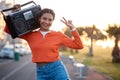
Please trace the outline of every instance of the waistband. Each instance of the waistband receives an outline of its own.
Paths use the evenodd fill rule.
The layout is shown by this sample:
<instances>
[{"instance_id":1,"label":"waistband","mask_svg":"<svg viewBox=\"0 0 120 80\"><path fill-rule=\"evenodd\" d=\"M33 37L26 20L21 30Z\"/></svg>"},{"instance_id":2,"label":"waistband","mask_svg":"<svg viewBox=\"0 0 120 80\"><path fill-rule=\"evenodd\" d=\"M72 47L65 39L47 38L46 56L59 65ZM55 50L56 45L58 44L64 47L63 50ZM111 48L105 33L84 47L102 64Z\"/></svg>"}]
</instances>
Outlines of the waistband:
<instances>
[{"instance_id":1,"label":"waistband","mask_svg":"<svg viewBox=\"0 0 120 80\"><path fill-rule=\"evenodd\" d=\"M62 62L61 60L58 60L54 62L49 62L41 64L38 63L37 65L36 63L37 67L41 68L39 67L48 67L60 65Z\"/></svg>"}]
</instances>

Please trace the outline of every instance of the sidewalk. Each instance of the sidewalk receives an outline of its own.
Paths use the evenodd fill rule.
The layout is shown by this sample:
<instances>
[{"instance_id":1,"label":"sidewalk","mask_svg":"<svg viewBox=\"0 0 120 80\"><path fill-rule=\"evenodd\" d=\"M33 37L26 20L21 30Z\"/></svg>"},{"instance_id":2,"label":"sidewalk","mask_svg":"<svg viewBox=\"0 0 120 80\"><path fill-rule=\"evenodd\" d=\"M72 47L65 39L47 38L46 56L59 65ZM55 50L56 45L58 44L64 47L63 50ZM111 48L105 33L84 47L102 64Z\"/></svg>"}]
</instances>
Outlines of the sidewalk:
<instances>
[{"instance_id":1,"label":"sidewalk","mask_svg":"<svg viewBox=\"0 0 120 80\"><path fill-rule=\"evenodd\" d=\"M77 68L74 64L73 66L73 63L71 59L65 56L61 56L61 58L63 62L67 68L70 76L71 78L71 80L113 80L111 78L106 75L100 73L91 68L84 65L85 66L81 68L83 70L80 70L80 68Z\"/></svg>"}]
</instances>

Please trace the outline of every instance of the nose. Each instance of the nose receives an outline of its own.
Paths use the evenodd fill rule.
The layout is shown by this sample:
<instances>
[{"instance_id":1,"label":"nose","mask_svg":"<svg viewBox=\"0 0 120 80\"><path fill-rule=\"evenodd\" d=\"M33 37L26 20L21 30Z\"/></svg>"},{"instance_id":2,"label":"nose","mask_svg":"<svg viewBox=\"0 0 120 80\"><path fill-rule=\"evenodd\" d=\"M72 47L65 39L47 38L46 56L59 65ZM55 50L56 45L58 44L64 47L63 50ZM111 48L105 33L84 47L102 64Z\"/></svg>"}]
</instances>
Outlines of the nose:
<instances>
[{"instance_id":1,"label":"nose","mask_svg":"<svg viewBox=\"0 0 120 80\"><path fill-rule=\"evenodd\" d=\"M48 24L49 22L49 20L47 20L44 22Z\"/></svg>"}]
</instances>

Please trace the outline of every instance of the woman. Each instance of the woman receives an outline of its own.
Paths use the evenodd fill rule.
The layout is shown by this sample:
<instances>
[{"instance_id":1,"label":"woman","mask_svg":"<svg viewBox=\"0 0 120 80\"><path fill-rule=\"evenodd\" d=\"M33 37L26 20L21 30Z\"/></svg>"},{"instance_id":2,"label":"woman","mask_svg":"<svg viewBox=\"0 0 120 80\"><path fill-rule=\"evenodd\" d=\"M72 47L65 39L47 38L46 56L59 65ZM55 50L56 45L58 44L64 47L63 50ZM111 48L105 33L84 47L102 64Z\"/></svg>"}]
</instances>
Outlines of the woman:
<instances>
[{"instance_id":1,"label":"woman","mask_svg":"<svg viewBox=\"0 0 120 80\"><path fill-rule=\"evenodd\" d=\"M70 28L72 34L74 38L75 39L72 39L65 35L59 31L58 32L50 30L50 28L55 18L55 14L53 10L46 8L44 10L43 8L38 16L38 20L40 25L40 29L36 31L28 33L19 37L25 40L26 40L30 47L32 52L32 62L35 63L36 63L37 69L37 80L70 80L70 78L66 69L64 65L60 59L59 53L59 49L61 45L63 45L73 49L82 49L83 47L83 45L80 38L78 33L75 27L72 23L72 21L68 20L68 21L64 18L60 21L62 22ZM5 27L5 31L9 33L7 26Z\"/></svg>"}]
</instances>

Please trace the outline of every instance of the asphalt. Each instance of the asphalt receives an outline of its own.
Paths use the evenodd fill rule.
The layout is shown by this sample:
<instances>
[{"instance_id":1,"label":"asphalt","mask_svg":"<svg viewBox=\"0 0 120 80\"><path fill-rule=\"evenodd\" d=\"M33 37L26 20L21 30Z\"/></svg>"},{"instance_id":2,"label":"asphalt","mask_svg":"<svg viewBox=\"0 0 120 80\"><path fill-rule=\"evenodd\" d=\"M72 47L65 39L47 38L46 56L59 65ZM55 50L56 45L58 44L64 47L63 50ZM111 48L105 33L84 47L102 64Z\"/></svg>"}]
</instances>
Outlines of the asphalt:
<instances>
[{"instance_id":1,"label":"asphalt","mask_svg":"<svg viewBox=\"0 0 120 80\"><path fill-rule=\"evenodd\" d=\"M61 58L67 69L71 78L71 80L114 80L112 78L107 75L103 74L99 72L94 69L93 69L89 66L87 66L83 64L75 62L74 58L65 56L61 56Z\"/></svg>"}]
</instances>

